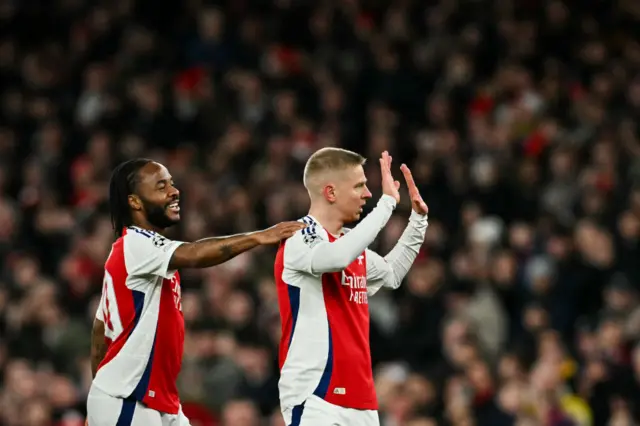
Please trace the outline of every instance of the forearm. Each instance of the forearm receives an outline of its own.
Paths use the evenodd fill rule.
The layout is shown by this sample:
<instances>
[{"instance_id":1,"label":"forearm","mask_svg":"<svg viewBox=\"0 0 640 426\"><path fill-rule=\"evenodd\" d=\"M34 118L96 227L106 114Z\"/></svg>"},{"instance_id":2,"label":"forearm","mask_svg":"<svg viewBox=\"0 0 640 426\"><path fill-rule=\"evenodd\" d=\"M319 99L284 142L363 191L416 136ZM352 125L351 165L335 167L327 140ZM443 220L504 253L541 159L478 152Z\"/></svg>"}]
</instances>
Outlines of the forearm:
<instances>
[{"instance_id":1,"label":"forearm","mask_svg":"<svg viewBox=\"0 0 640 426\"><path fill-rule=\"evenodd\" d=\"M372 212L347 234L332 243L324 243L314 247L312 254L311 267L313 273L320 273L338 271L343 270L350 264L372 244L380 231L387 223L395 207L396 203L392 197L383 195Z\"/></svg>"},{"instance_id":2,"label":"forearm","mask_svg":"<svg viewBox=\"0 0 640 426\"><path fill-rule=\"evenodd\" d=\"M417 256L423 243L428 225L427 216L422 216L415 212L412 212L409 222L402 235L394 247L384 258L391 269L392 273L391 280L385 283L385 287L398 288L411 267Z\"/></svg>"},{"instance_id":3,"label":"forearm","mask_svg":"<svg viewBox=\"0 0 640 426\"><path fill-rule=\"evenodd\" d=\"M222 263L234 257L259 245L260 243L255 232L250 233L239 234L231 236L206 238L192 243L183 244L175 252L170 263L170 269L178 269L186 267L199 268L204 268L214 266Z\"/></svg>"},{"instance_id":4,"label":"forearm","mask_svg":"<svg viewBox=\"0 0 640 426\"><path fill-rule=\"evenodd\" d=\"M96 376L99 365L105 357L107 349L107 345L105 341L104 330L104 323L96 318L94 321L91 338L91 362L92 378Z\"/></svg>"}]
</instances>

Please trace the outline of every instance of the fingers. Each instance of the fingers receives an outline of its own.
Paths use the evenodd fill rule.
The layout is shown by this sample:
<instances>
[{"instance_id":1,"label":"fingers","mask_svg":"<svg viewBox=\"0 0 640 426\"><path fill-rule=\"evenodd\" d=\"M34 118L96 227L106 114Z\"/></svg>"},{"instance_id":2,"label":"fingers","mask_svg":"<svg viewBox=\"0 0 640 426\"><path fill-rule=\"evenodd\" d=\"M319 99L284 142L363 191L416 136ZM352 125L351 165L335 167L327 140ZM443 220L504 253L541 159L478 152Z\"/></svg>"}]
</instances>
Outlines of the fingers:
<instances>
[{"instance_id":1,"label":"fingers","mask_svg":"<svg viewBox=\"0 0 640 426\"><path fill-rule=\"evenodd\" d=\"M388 152L389 151L384 151L382 154L382 156L386 163L389 168L390 168L392 162L392 158Z\"/></svg>"},{"instance_id":2,"label":"fingers","mask_svg":"<svg viewBox=\"0 0 640 426\"><path fill-rule=\"evenodd\" d=\"M382 160L384 161L385 165L388 165L389 161L389 155L387 151L383 151L381 157Z\"/></svg>"},{"instance_id":3,"label":"fingers","mask_svg":"<svg viewBox=\"0 0 640 426\"><path fill-rule=\"evenodd\" d=\"M388 152L389 151L384 151L382 155L384 160L385 160L387 168L388 168L389 172L391 171L392 157Z\"/></svg>"},{"instance_id":4,"label":"fingers","mask_svg":"<svg viewBox=\"0 0 640 426\"><path fill-rule=\"evenodd\" d=\"M284 230L288 232L290 232L289 231L294 233L298 231L307 227L307 224L300 222L285 222L284 225Z\"/></svg>"},{"instance_id":5,"label":"fingers","mask_svg":"<svg viewBox=\"0 0 640 426\"><path fill-rule=\"evenodd\" d=\"M392 180L391 172L386 161L386 160L381 158L380 160L381 174L381 179L384 184L386 182L388 185Z\"/></svg>"},{"instance_id":6,"label":"fingers","mask_svg":"<svg viewBox=\"0 0 640 426\"><path fill-rule=\"evenodd\" d=\"M401 185L399 181L394 181L394 183L396 190L400 190L399 189Z\"/></svg>"},{"instance_id":7,"label":"fingers","mask_svg":"<svg viewBox=\"0 0 640 426\"><path fill-rule=\"evenodd\" d=\"M288 238L292 236L297 232L307 227L308 225L302 222L296 222L283 222L277 225L279 229L278 236L280 239L284 239Z\"/></svg>"},{"instance_id":8,"label":"fingers","mask_svg":"<svg viewBox=\"0 0 640 426\"><path fill-rule=\"evenodd\" d=\"M409 191L414 191L412 190L417 189L412 173L406 164L402 164L400 168L408 185Z\"/></svg>"},{"instance_id":9,"label":"fingers","mask_svg":"<svg viewBox=\"0 0 640 426\"><path fill-rule=\"evenodd\" d=\"M388 176L387 175L391 176L391 168L392 158L387 151L384 151L381 156L380 161L381 171L384 177Z\"/></svg>"},{"instance_id":10,"label":"fingers","mask_svg":"<svg viewBox=\"0 0 640 426\"><path fill-rule=\"evenodd\" d=\"M285 232L292 232L294 233L298 231L307 227L307 224L306 224L302 222L294 221L296 222L282 222L277 225L280 231Z\"/></svg>"},{"instance_id":11,"label":"fingers","mask_svg":"<svg viewBox=\"0 0 640 426\"><path fill-rule=\"evenodd\" d=\"M406 164L402 164L400 168L404 176L407 183L415 186L415 183L411 171Z\"/></svg>"}]
</instances>

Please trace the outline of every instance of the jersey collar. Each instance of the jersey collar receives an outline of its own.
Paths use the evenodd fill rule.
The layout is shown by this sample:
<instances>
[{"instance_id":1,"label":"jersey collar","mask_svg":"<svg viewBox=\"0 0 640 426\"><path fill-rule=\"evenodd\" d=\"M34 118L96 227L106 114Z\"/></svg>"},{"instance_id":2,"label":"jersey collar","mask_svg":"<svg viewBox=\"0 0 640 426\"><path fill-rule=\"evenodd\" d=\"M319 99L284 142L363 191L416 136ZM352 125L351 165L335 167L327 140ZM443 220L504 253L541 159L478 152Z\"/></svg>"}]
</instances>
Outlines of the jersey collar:
<instances>
[{"instance_id":1,"label":"jersey collar","mask_svg":"<svg viewBox=\"0 0 640 426\"><path fill-rule=\"evenodd\" d=\"M312 223L319 226L323 228L328 234L332 235L336 239L341 237L344 236L347 230L343 227L340 232L339 235L330 234L320 223L316 218L309 214L306 217L311 219Z\"/></svg>"}]
</instances>

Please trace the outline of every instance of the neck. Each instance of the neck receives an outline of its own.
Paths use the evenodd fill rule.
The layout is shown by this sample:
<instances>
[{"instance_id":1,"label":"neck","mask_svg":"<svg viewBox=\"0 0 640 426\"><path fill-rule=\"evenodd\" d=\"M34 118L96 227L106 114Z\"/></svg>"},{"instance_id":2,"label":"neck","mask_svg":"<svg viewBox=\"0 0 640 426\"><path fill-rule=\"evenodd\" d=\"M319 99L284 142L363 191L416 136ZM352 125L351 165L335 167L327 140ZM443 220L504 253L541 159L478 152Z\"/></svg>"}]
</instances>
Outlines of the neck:
<instances>
[{"instance_id":1,"label":"neck","mask_svg":"<svg viewBox=\"0 0 640 426\"><path fill-rule=\"evenodd\" d=\"M309 215L313 216L328 232L335 236L339 234L344 226L344 221L337 218L326 206L312 205L309 211Z\"/></svg>"}]
</instances>

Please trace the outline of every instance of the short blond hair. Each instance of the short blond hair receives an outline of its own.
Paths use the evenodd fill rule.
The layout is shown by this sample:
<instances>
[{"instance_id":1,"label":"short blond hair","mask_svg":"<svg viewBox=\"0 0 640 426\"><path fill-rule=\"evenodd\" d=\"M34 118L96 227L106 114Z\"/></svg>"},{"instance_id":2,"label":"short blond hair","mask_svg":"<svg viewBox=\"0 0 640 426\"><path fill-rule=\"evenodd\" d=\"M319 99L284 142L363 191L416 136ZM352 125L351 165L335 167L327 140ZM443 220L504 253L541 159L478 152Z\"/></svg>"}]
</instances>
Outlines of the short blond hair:
<instances>
[{"instance_id":1,"label":"short blond hair","mask_svg":"<svg viewBox=\"0 0 640 426\"><path fill-rule=\"evenodd\" d=\"M340 171L351 167L364 165L366 160L363 156L351 151L339 148L327 147L317 151L308 159L304 169L303 182L305 187L309 190L310 180L315 176L321 173L329 171Z\"/></svg>"}]
</instances>

